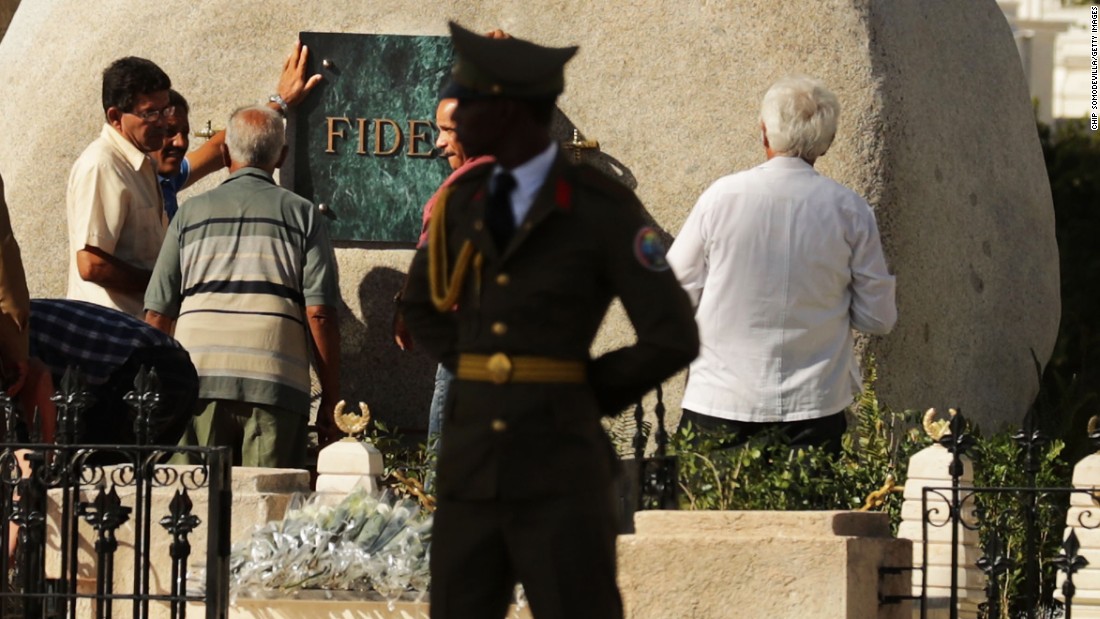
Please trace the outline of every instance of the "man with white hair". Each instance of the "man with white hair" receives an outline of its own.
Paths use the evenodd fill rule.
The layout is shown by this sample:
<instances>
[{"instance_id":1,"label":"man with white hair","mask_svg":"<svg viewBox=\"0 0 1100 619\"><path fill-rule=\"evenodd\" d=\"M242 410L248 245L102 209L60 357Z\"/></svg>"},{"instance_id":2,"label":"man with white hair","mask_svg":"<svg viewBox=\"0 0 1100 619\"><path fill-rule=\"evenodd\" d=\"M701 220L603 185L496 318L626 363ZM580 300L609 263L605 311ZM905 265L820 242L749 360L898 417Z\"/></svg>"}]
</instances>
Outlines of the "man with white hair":
<instances>
[{"instance_id":1,"label":"man with white hair","mask_svg":"<svg viewBox=\"0 0 1100 619\"><path fill-rule=\"evenodd\" d=\"M317 423L323 444L337 438L332 415L339 391L339 336L336 311L340 297L333 248L322 216L310 202L275 184L272 175L287 153L282 117L265 106L238 109L231 117L222 151L231 175L218 188L184 202L171 223L145 296L146 322L169 333L175 326L175 336L191 355L199 375L199 410L180 444L233 446L237 466L299 467L303 464L310 403L309 349L311 344L322 391Z\"/></svg>"},{"instance_id":2,"label":"man with white hair","mask_svg":"<svg viewBox=\"0 0 1100 619\"><path fill-rule=\"evenodd\" d=\"M845 411L859 391L861 382L852 329L875 335L886 335L896 323L895 280L887 269L874 213L864 198L813 169L834 140L840 108L837 98L820 81L806 77L789 77L774 83L763 98L760 120L766 162L754 168L719 179L702 194L668 253L668 261L695 305L702 345L700 356L691 366L683 403L682 426L690 421L697 430L728 432L727 445L739 443L764 430L778 429L797 447L814 445L838 453L846 426Z\"/></svg>"}]
</instances>

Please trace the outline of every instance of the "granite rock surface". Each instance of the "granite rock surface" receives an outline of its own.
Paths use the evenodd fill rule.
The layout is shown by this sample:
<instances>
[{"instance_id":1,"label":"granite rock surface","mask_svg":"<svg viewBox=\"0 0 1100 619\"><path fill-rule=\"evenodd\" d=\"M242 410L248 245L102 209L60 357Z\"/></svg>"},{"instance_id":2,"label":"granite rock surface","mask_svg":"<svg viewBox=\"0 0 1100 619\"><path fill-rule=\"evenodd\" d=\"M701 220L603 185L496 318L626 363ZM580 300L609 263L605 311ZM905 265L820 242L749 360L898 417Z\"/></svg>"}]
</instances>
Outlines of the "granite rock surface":
<instances>
[{"instance_id":1,"label":"granite rock surface","mask_svg":"<svg viewBox=\"0 0 1100 619\"><path fill-rule=\"evenodd\" d=\"M15 231L22 245L33 296L59 296L65 293L65 186L70 166L101 125L100 75L106 64L123 55L146 56L161 65L191 102L193 126L220 124L237 105L263 101L273 90L278 69L298 31L444 35L448 18L477 30L502 29L551 45L580 44L580 54L569 64L561 111L585 136L600 141L603 157L638 193L661 228L675 235L700 192L718 177L763 162L758 121L758 102L771 81L791 72L816 75L835 88L844 108L837 142L817 168L866 196L876 209L889 260L898 277L900 320L894 334L865 343L879 364L881 398L897 408L956 406L984 426L1019 422L1038 389L1030 350L1045 362L1054 344L1060 309L1057 259L1050 194L1023 75L1009 28L994 0L959 2L898 2L879 0L801 2L632 0L626 3L402 0L372 3L343 0L243 0L236 2L34 0L21 3L0 46L0 83L4 84L4 112L0 117L0 163ZM391 298L401 283L409 251L354 243L338 248L344 304L344 398L368 402L377 417L410 429L426 427L433 363L420 353L399 353L390 339ZM631 339L630 327L620 316L606 322L597 351ZM674 379L665 392L675 416L682 382ZM207 190L223 177L219 175L189 191Z\"/></svg>"}]
</instances>

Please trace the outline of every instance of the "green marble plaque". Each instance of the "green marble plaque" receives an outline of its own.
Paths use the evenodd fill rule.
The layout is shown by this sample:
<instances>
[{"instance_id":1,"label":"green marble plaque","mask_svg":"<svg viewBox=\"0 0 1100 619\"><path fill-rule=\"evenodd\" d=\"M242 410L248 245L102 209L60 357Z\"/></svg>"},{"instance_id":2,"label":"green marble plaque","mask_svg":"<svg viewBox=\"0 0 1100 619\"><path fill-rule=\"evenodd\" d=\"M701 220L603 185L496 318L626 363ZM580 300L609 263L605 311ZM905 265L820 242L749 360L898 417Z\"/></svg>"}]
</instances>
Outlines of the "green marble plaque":
<instances>
[{"instance_id":1,"label":"green marble plaque","mask_svg":"<svg viewBox=\"0 0 1100 619\"><path fill-rule=\"evenodd\" d=\"M299 39L309 48L309 74L322 73L324 80L294 112L293 189L318 205L323 204L334 217L329 226L335 240L415 243L420 231L423 205L451 171L434 147L438 131L433 121L439 93L450 70L453 53L449 37L302 32Z\"/></svg>"}]
</instances>

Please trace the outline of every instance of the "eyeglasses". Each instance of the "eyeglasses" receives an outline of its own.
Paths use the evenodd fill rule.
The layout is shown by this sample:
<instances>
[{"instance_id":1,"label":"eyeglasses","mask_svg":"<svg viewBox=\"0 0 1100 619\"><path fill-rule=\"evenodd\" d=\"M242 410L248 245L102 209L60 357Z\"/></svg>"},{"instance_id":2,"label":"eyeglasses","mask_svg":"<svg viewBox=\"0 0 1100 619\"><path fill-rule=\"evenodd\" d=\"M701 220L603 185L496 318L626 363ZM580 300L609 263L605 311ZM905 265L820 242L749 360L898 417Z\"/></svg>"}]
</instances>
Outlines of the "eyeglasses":
<instances>
[{"instance_id":1,"label":"eyeglasses","mask_svg":"<svg viewBox=\"0 0 1100 619\"><path fill-rule=\"evenodd\" d=\"M175 117L176 113L176 106L170 105L163 108L154 110L150 110L142 112L125 112L140 118L147 123L155 123L162 119L171 119Z\"/></svg>"}]
</instances>

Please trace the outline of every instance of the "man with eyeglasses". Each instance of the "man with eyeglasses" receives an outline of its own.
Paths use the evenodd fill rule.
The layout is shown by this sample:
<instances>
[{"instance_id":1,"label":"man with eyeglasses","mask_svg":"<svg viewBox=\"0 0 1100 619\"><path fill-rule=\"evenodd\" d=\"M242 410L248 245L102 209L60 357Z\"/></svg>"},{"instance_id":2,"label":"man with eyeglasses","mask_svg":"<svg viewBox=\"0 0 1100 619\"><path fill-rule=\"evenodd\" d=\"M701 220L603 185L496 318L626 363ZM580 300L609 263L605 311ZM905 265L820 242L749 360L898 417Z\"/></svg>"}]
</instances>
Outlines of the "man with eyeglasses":
<instances>
[{"instance_id":1,"label":"man with eyeglasses","mask_svg":"<svg viewBox=\"0 0 1100 619\"><path fill-rule=\"evenodd\" d=\"M92 302L142 318L144 292L164 238L167 222L163 209L163 200L156 176L156 166L147 154L162 148L166 133L166 125L176 111L169 101L170 79L156 64L143 58L125 57L115 61L103 72L102 101L106 122L98 138L88 146L73 165L68 182L66 201L69 239L68 298Z\"/></svg>"},{"instance_id":2,"label":"man with eyeglasses","mask_svg":"<svg viewBox=\"0 0 1100 619\"><path fill-rule=\"evenodd\" d=\"M224 168L226 164L222 155L221 148L225 141L225 130L218 131L197 149L188 152L190 127L188 101L174 89L169 91L169 103L175 108L175 115L167 123L163 147L149 155L156 161L158 180L163 194L165 211L169 221L174 217L179 205L177 194L207 176ZM309 53L308 47L296 41L294 47L283 63L276 90L268 99L267 107L284 116L304 99L322 78L321 74L306 75Z\"/></svg>"}]
</instances>

